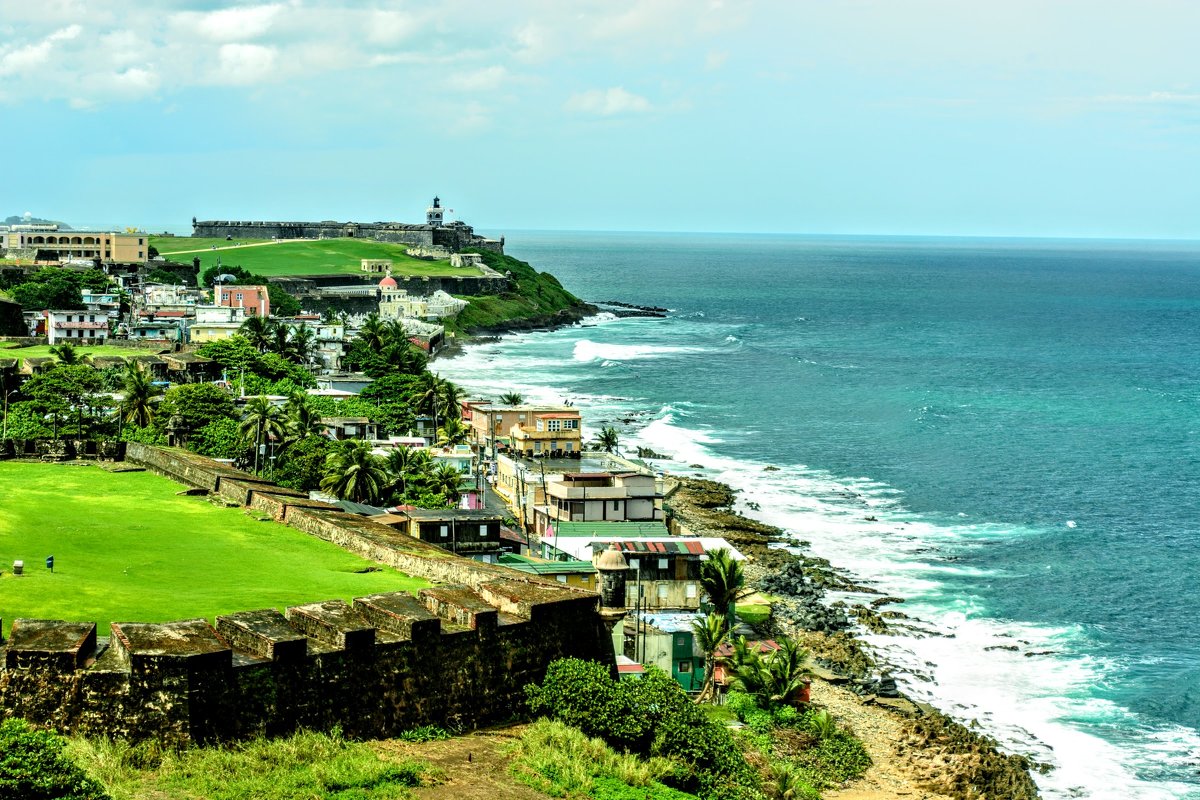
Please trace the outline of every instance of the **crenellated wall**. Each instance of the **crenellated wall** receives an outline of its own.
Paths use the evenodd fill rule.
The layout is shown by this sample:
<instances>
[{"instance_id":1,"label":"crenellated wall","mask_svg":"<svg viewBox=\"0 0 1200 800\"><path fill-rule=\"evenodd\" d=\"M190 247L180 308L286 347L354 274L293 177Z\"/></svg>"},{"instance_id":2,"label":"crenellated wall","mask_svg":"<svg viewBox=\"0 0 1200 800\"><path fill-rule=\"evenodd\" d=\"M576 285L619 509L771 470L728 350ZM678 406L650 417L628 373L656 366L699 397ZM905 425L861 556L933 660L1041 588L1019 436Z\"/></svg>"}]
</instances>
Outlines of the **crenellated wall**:
<instances>
[{"instance_id":1,"label":"crenellated wall","mask_svg":"<svg viewBox=\"0 0 1200 800\"><path fill-rule=\"evenodd\" d=\"M186 451L128 443L127 459L184 483L272 515L276 519L359 554L439 584L413 595L393 592L346 601L327 600L279 610L261 609L217 617L215 626L202 619L160 624L113 622L109 639L97 638L95 623L17 619L4 646L0 684L0 709L61 731L158 740L173 744L216 741L338 726L354 737L386 737L423 724L473 727L509 719L522 711L524 684L539 680L552 659L571 655L613 664L612 645L598 614L598 595L453 555L433 546Z\"/></svg>"}]
</instances>

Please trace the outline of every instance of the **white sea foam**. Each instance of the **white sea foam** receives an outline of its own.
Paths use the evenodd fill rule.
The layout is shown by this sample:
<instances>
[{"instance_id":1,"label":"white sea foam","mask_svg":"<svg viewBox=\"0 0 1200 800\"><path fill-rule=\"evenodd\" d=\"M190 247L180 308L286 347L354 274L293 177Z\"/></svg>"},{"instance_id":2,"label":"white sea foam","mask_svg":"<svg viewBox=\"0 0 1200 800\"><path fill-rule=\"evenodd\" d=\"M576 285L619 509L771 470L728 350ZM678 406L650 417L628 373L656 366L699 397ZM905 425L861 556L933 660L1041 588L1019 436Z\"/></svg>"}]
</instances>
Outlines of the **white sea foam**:
<instances>
[{"instance_id":1,"label":"white sea foam","mask_svg":"<svg viewBox=\"0 0 1200 800\"><path fill-rule=\"evenodd\" d=\"M706 352L703 348L678 346L632 345L601 343L586 339L575 342L573 359L580 362L616 362L648 359L677 354L693 354Z\"/></svg>"}]
</instances>

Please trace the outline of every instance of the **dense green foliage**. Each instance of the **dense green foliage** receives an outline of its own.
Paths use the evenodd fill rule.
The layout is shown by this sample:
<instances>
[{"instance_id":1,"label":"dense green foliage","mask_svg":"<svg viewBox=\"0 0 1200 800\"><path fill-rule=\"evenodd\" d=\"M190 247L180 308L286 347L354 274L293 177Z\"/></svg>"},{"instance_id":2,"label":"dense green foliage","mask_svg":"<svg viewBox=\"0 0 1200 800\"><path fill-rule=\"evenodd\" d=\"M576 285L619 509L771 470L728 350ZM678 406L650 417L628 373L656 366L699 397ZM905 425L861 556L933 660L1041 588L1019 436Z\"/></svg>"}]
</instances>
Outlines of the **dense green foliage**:
<instances>
[{"instance_id":1,"label":"dense green foliage","mask_svg":"<svg viewBox=\"0 0 1200 800\"><path fill-rule=\"evenodd\" d=\"M7 719L0 723L0 797L24 800L107 800L108 796L101 785L90 777L64 753L67 742L55 733L34 730L21 719Z\"/></svg>"},{"instance_id":2,"label":"dense green foliage","mask_svg":"<svg viewBox=\"0 0 1200 800\"><path fill-rule=\"evenodd\" d=\"M232 399L228 393L213 384L180 384L167 390L158 406L155 418L162 428L169 422L171 417L179 417L185 430L196 432L215 421L235 417L235 407Z\"/></svg>"},{"instance_id":3,"label":"dense green foliage","mask_svg":"<svg viewBox=\"0 0 1200 800\"><path fill-rule=\"evenodd\" d=\"M728 730L708 718L671 677L651 667L641 680L616 681L602 664L574 659L561 659L550 664L543 684L526 686L528 706L535 715L548 717L580 729L586 735L599 737L616 749L648 756L660 756L674 761L678 768L663 782L704 797L737 797L752 789L757 779Z\"/></svg>"},{"instance_id":4,"label":"dense green foliage","mask_svg":"<svg viewBox=\"0 0 1200 800\"><path fill-rule=\"evenodd\" d=\"M52 309L84 309L81 292L82 288L101 289L108 287L109 278L97 269L80 272L54 267L45 267L27 276L0 278L0 288L7 290L15 301L19 303L25 311Z\"/></svg>"},{"instance_id":5,"label":"dense green foliage","mask_svg":"<svg viewBox=\"0 0 1200 800\"><path fill-rule=\"evenodd\" d=\"M260 739L219 747L196 748L180 752L162 752L149 745L135 745L112 741L77 741L73 743L80 758L118 800L147 797L216 800L245 800L256 798L275 800L398 800L412 796L408 790L434 777L431 768L417 761L384 759L367 744L350 742L336 731L329 733L302 732L282 739Z\"/></svg>"}]
</instances>

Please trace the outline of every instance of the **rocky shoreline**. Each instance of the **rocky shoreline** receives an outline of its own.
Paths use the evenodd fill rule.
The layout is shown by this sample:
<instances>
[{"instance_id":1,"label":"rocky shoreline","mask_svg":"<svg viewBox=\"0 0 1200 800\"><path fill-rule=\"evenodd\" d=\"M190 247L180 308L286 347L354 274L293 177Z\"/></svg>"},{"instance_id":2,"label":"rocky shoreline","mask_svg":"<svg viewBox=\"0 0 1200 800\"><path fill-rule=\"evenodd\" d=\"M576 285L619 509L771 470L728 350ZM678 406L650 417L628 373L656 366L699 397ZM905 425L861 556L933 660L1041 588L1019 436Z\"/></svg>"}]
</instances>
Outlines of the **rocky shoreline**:
<instances>
[{"instance_id":1,"label":"rocky shoreline","mask_svg":"<svg viewBox=\"0 0 1200 800\"><path fill-rule=\"evenodd\" d=\"M1033 800L1040 797L1030 772L1039 767L1024 756L1004 754L995 740L953 720L928 705L917 703L891 690L885 669L853 631L857 624L875 633L886 633L909 617L891 607L905 601L856 582L853 576L824 560L804 553L804 542L795 543L783 530L745 517L732 509L737 493L725 484L698 478L669 478L667 503L674 523L695 534L723 537L746 555L745 572L750 587L771 598L771 617L758 628L762 636L787 635L805 644L818 668L813 698L849 724L866 745L876 765L853 787L830 796L850 800L882 800L889 797L916 796L927 798ZM857 603L824 601L829 590L877 597Z\"/></svg>"}]
</instances>

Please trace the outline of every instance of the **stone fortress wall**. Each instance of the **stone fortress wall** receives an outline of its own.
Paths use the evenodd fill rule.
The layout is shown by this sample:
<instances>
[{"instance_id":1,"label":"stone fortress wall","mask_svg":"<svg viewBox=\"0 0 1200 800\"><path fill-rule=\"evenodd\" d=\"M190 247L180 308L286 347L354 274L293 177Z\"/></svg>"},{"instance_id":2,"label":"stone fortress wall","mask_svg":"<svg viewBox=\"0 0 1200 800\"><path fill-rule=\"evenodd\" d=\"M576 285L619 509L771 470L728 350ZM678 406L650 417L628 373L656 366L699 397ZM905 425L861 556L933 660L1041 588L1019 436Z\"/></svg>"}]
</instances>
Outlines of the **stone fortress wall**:
<instances>
[{"instance_id":1,"label":"stone fortress wall","mask_svg":"<svg viewBox=\"0 0 1200 800\"><path fill-rule=\"evenodd\" d=\"M171 745L210 742L339 726L352 738L387 737L426 723L467 728L507 720L521 711L524 685L541 679L550 660L571 655L614 665L611 641L599 617L598 595L464 558L213 461L181 450L128 443L125 458L193 488L250 508L379 563L439 583L416 594L387 593L346 601L326 600L279 610L252 610L218 617L214 626L202 619L160 624L114 622L106 640L92 622L16 620L2 650L0 708L5 713L66 732L157 740Z\"/></svg>"}]
</instances>

